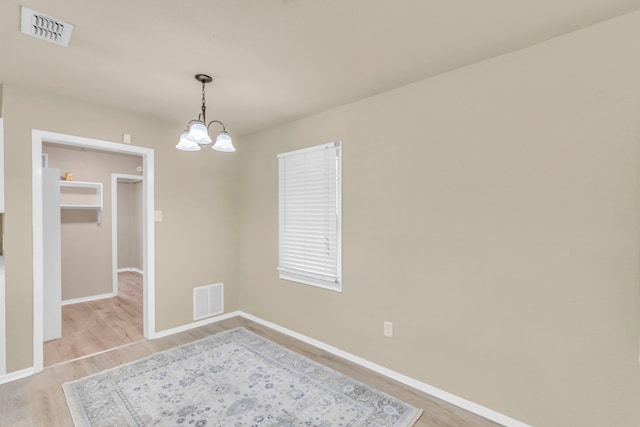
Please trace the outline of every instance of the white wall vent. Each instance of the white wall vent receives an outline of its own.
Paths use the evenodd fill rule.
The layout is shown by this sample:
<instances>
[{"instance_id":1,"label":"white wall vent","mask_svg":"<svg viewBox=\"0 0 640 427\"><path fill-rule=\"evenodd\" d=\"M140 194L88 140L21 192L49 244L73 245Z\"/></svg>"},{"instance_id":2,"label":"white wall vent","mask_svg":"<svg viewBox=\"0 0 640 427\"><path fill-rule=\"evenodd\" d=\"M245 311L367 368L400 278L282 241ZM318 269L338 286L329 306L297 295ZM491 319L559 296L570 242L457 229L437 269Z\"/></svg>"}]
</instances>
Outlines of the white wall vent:
<instances>
[{"instance_id":1,"label":"white wall vent","mask_svg":"<svg viewBox=\"0 0 640 427\"><path fill-rule=\"evenodd\" d=\"M216 284L199 287L193 289L193 320L197 320L206 317L223 313L224 311L223 304L224 300L223 283Z\"/></svg>"},{"instance_id":2,"label":"white wall vent","mask_svg":"<svg viewBox=\"0 0 640 427\"><path fill-rule=\"evenodd\" d=\"M41 39L66 47L68 46L74 26L73 25L48 16L23 6L21 8L21 32L32 36Z\"/></svg>"}]
</instances>

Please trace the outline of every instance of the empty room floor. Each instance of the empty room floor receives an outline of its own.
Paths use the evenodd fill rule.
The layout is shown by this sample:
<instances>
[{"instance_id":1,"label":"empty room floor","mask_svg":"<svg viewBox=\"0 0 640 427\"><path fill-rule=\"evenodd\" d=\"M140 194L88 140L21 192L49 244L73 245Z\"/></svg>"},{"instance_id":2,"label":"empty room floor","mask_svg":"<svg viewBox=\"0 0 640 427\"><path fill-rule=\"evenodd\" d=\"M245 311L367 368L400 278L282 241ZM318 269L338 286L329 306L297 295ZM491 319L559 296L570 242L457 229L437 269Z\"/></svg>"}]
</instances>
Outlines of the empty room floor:
<instances>
[{"instance_id":1,"label":"empty room floor","mask_svg":"<svg viewBox=\"0 0 640 427\"><path fill-rule=\"evenodd\" d=\"M409 403L424 410L415 427L435 426L444 427L496 427L498 424L409 387L317 348L287 336L244 318L233 318L154 340L143 340L109 351L77 360L48 367L42 372L31 377L0 385L0 425L10 425L16 427L45 425L66 426L72 423L62 388L63 383L71 381L145 357L153 353L170 349L219 332L241 326L268 339L320 363Z\"/></svg>"},{"instance_id":2,"label":"empty room floor","mask_svg":"<svg viewBox=\"0 0 640 427\"><path fill-rule=\"evenodd\" d=\"M62 338L44 342L44 367L49 366L111 349L143 339L143 278L139 273L131 272L118 273L118 285L119 289L117 297L62 306Z\"/></svg>"}]
</instances>

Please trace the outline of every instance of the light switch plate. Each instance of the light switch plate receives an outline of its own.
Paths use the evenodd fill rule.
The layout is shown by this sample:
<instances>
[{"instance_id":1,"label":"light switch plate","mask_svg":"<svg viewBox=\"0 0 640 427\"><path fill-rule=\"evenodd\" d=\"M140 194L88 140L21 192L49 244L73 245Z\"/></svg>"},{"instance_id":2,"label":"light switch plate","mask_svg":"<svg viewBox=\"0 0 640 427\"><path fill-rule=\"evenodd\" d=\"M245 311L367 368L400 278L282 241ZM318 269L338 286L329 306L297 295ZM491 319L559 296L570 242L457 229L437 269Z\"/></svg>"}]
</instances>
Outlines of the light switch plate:
<instances>
[{"instance_id":1,"label":"light switch plate","mask_svg":"<svg viewBox=\"0 0 640 427\"><path fill-rule=\"evenodd\" d=\"M392 337L393 335L393 323L388 321L384 321L384 336L388 337Z\"/></svg>"}]
</instances>

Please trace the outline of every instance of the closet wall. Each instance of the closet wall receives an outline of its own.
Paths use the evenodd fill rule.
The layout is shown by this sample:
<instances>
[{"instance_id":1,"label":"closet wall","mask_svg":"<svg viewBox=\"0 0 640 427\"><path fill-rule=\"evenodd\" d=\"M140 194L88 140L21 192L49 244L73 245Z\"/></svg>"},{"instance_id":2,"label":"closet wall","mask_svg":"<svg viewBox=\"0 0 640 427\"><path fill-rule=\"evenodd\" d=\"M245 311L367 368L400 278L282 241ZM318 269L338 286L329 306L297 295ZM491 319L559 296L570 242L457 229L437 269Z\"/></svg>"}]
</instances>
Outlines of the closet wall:
<instances>
[{"instance_id":1,"label":"closet wall","mask_svg":"<svg viewBox=\"0 0 640 427\"><path fill-rule=\"evenodd\" d=\"M113 289L112 274L112 229L111 200L111 173L118 173L140 175L135 168L142 165L142 159L137 156L122 155L44 143L43 152L48 155L48 167L59 168L63 177L65 173L73 173L75 181L101 182L103 186L103 205L101 222L98 224L95 211L85 210L63 210L61 214L62 291L62 302L70 300L111 293Z\"/></svg>"},{"instance_id":2,"label":"closet wall","mask_svg":"<svg viewBox=\"0 0 640 427\"><path fill-rule=\"evenodd\" d=\"M142 182L117 182L117 220L118 262L117 266L119 271L135 271L142 272L143 268L142 213Z\"/></svg>"}]
</instances>

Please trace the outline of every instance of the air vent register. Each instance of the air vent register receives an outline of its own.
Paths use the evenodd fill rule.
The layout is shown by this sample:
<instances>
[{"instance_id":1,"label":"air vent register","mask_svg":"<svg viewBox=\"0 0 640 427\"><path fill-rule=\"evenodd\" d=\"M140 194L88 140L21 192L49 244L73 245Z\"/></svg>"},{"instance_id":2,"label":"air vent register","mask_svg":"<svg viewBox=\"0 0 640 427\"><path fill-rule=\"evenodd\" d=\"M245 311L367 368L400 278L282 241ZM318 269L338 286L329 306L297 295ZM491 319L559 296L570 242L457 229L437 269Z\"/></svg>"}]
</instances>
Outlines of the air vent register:
<instances>
[{"instance_id":1,"label":"air vent register","mask_svg":"<svg viewBox=\"0 0 640 427\"><path fill-rule=\"evenodd\" d=\"M51 42L61 46L68 47L68 46L73 29L73 25L51 17L23 6L21 9L21 32L37 38Z\"/></svg>"}]
</instances>

